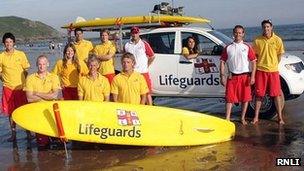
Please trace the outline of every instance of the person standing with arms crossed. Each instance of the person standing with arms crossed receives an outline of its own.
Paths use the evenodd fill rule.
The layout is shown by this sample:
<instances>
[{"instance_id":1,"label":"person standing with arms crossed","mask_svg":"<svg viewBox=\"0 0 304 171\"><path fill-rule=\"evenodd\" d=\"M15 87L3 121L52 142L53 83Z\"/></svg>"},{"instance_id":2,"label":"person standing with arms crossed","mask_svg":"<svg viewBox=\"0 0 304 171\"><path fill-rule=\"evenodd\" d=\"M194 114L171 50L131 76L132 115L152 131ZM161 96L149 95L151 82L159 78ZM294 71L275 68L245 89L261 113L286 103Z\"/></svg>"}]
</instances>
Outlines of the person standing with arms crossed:
<instances>
[{"instance_id":1,"label":"person standing with arms crossed","mask_svg":"<svg viewBox=\"0 0 304 171\"><path fill-rule=\"evenodd\" d=\"M281 38L273 32L273 25L271 20L262 20L261 25L263 30L263 34L254 39L253 47L257 57L257 61L256 84L256 104L255 115L254 119L252 123L254 124L258 123L259 119L259 114L263 98L267 90L269 90L269 95L274 98L276 109L278 116L278 123L281 125L285 124L282 114L283 104L281 87L280 78L278 70L278 66L281 58L281 55L285 52L283 43Z\"/></svg>"},{"instance_id":2,"label":"person standing with arms crossed","mask_svg":"<svg viewBox=\"0 0 304 171\"><path fill-rule=\"evenodd\" d=\"M26 92L26 96L29 103L44 101L56 100L57 98L60 87L60 84L59 77L56 75L48 72L49 63L48 59L45 55L41 55L37 57L36 63L38 70L37 72L32 74L28 76L26 80L26 84L24 89ZM44 148L48 146L50 142L49 137L44 135L38 134L36 134L37 143L39 147L37 148Z\"/></svg>"},{"instance_id":3,"label":"person standing with arms crossed","mask_svg":"<svg viewBox=\"0 0 304 171\"><path fill-rule=\"evenodd\" d=\"M100 64L99 72L108 79L110 84L111 84L112 81L115 75L114 64L114 63L113 59L116 52L115 44L112 43L109 39L110 32L107 30L102 30L100 33L101 43L100 45L96 45L93 51L93 52L100 61L101 61Z\"/></svg>"},{"instance_id":4,"label":"person standing with arms crossed","mask_svg":"<svg viewBox=\"0 0 304 171\"><path fill-rule=\"evenodd\" d=\"M79 60L82 61L86 62L87 59L90 52L91 51L93 50L93 44L89 41L84 39L83 32L84 31L80 28L76 28L74 32L76 40L75 40L74 44L76 49L76 53Z\"/></svg>"},{"instance_id":5,"label":"person standing with arms crossed","mask_svg":"<svg viewBox=\"0 0 304 171\"><path fill-rule=\"evenodd\" d=\"M252 48L249 44L243 42L243 40L245 33L244 27L240 25L236 25L233 30L234 40L231 44L226 46L221 56L220 69L220 80L222 85L226 87L226 119L230 120L231 111L233 103L237 103L242 102L241 120L242 124L246 125L247 123L245 119L246 111L247 113L248 102L252 100L251 91L251 87L255 82L256 63L256 59L255 54ZM225 75L225 64L227 63L229 73L228 78Z\"/></svg>"},{"instance_id":6,"label":"person standing with arms crossed","mask_svg":"<svg viewBox=\"0 0 304 171\"><path fill-rule=\"evenodd\" d=\"M125 44L124 48L125 52L128 52L134 55L136 63L135 66L134 70L142 74L144 77L147 83L149 90L147 94L147 104L150 105L153 103L151 94L152 89L152 85L148 70L148 68L152 63L155 57L154 58L154 53L150 45L146 41L142 40L141 39L139 35L140 31L141 30L137 27L132 27L130 31L131 33L131 37L130 41Z\"/></svg>"},{"instance_id":7,"label":"person standing with arms crossed","mask_svg":"<svg viewBox=\"0 0 304 171\"><path fill-rule=\"evenodd\" d=\"M133 70L136 62L134 56L130 53L124 53L121 59L122 68L122 72L115 76L113 81L111 85L111 91L114 103L115 102L127 103L136 104L145 104L146 100L146 95L149 91L144 76L139 73Z\"/></svg>"},{"instance_id":8,"label":"person standing with arms crossed","mask_svg":"<svg viewBox=\"0 0 304 171\"><path fill-rule=\"evenodd\" d=\"M14 110L19 107L27 103L25 92L23 90L24 85L27 74L27 70L30 66L30 65L26 56L25 53L14 48L15 42L15 36L11 33L5 33L3 36L2 41L6 50L0 54L0 78L3 83L2 100L2 111L4 115L9 117L10 126L11 130L11 137L6 140L11 142L16 140L16 123L12 120L11 115ZM31 135L29 131L26 131L28 139L30 139Z\"/></svg>"}]
</instances>

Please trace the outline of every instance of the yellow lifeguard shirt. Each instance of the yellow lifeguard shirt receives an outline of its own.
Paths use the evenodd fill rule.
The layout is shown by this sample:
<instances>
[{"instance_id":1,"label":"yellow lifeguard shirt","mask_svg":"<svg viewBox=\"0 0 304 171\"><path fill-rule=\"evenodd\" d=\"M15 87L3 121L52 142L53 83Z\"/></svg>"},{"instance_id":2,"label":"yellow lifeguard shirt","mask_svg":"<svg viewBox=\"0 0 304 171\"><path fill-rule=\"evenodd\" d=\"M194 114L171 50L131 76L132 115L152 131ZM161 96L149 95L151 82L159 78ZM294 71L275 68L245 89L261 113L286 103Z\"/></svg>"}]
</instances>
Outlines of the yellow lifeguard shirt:
<instances>
[{"instance_id":1,"label":"yellow lifeguard shirt","mask_svg":"<svg viewBox=\"0 0 304 171\"><path fill-rule=\"evenodd\" d=\"M79 97L83 97L83 100L96 101L100 101L100 102L104 101L104 97L109 96L110 94L110 85L107 78L99 74L98 73L98 77L94 80L87 75L80 78L78 85L78 95Z\"/></svg>"},{"instance_id":2,"label":"yellow lifeguard shirt","mask_svg":"<svg viewBox=\"0 0 304 171\"><path fill-rule=\"evenodd\" d=\"M110 55L115 55L116 51L115 45L110 41L108 41L106 42L96 46L95 47L93 51L94 54L98 56L101 55L107 55L112 54ZM106 61L102 61L100 62L100 66L99 71L102 75L111 74L115 73L114 68L114 62L112 57L111 59L110 59Z\"/></svg>"},{"instance_id":3,"label":"yellow lifeguard shirt","mask_svg":"<svg viewBox=\"0 0 304 171\"><path fill-rule=\"evenodd\" d=\"M269 39L262 35L257 37L254 41L253 44L253 48L256 54L257 58L257 69L263 71L270 72L274 72L278 71L279 57L285 52L284 49L283 43L280 37L279 37L273 33L273 35Z\"/></svg>"},{"instance_id":4,"label":"yellow lifeguard shirt","mask_svg":"<svg viewBox=\"0 0 304 171\"><path fill-rule=\"evenodd\" d=\"M52 73L47 73L47 74L44 78L40 78L37 72L27 77L25 86L24 91L36 92L43 93L48 93L52 91L60 89L60 84L59 77L56 75Z\"/></svg>"},{"instance_id":5,"label":"yellow lifeguard shirt","mask_svg":"<svg viewBox=\"0 0 304 171\"><path fill-rule=\"evenodd\" d=\"M182 55L189 55L190 53L187 47L183 47L182 50Z\"/></svg>"},{"instance_id":6,"label":"yellow lifeguard shirt","mask_svg":"<svg viewBox=\"0 0 304 171\"><path fill-rule=\"evenodd\" d=\"M62 86L67 87L78 87L79 77L86 75L89 72L86 65L83 61L79 61L79 63L80 67L78 71L77 66L77 64L71 63L67 63L67 65L65 68L63 65L63 61L62 59L57 61L54 68L52 72L57 75L59 76L61 83Z\"/></svg>"},{"instance_id":7,"label":"yellow lifeguard shirt","mask_svg":"<svg viewBox=\"0 0 304 171\"><path fill-rule=\"evenodd\" d=\"M30 65L24 52L15 49L13 53L8 53L5 51L0 54L0 71L2 74L3 82L3 86L7 87L11 89L23 89L25 82L25 78L24 71L30 67Z\"/></svg>"},{"instance_id":8,"label":"yellow lifeguard shirt","mask_svg":"<svg viewBox=\"0 0 304 171\"><path fill-rule=\"evenodd\" d=\"M117 98L118 102L136 104L140 104L140 96L144 94L148 93L149 90L146 82L144 77L139 73L137 72L133 72L130 76L125 73L122 72L114 77L111 87L111 93L113 94L117 94L118 96Z\"/></svg>"},{"instance_id":9,"label":"yellow lifeguard shirt","mask_svg":"<svg viewBox=\"0 0 304 171\"><path fill-rule=\"evenodd\" d=\"M93 50L93 46L91 42L87 40L84 40L84 39L79 42L75 42L74 45L76 49L77 58L81 61L86 61L86 60L88 57L90 51Z\"/></svg>"}]
</instances>

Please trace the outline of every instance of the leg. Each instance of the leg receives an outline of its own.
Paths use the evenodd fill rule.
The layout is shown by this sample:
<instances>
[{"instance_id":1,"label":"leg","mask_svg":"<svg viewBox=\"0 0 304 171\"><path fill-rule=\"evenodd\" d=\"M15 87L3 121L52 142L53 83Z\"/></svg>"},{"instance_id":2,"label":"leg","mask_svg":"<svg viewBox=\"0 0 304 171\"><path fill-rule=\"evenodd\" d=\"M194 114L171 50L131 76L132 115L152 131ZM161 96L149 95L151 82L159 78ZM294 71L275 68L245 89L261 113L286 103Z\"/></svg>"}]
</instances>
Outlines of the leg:
<instances>
[{"instance_id":1,"label":"leg","mask_svg":"<svg viewBox=\"0 0 304 171\"><path fill-rule=\"evenodd\" d=\"M254 120L253 118L252 124L254 124L258 123L259 119L259 114L262 102L261 98L256 98L255 113Z\"/></svg>"},{"instance_id":2,"label":"leg","mask_svg":"<svg viewBox=\"0 0 304 171\"><path fill-rule=\"evenodd\" d=\"M146 104L149 105L153 105L153 102L152 97L150 93L147 93L147 100Z\"/></svg>"},{"instance_id":3,"label":"leg","mask_svg":"<svg viewBox=\"0 0 304 171\"><path fill-rule=\"evenodd\" d=\"M243 125L247 125L247 123L245 119L246 111L247 113L248 102L244 102L243 101L242 106L241 121Z\"/></svg>"},{"instance_id":4,"label":"leg","mask_svg":"<svg viewBox=\"0 0 304 171\"><path fill-rule=\"evenodd\" d=\"M283 119L282 112L282 107L283 107L281 99L283 97L277 96L273 98L275 99L274 100L276 108L278 115L278 123L284 125L282 124L286 124L285 123Z\"/></svg>"},{"instance_id":5,"label":"leg","mask_svg":"<svg viewBox=\"0 0 304 171\"><path fill-rule=\"evenodd\" d=\"M233 104L231 103L226 103L226 120L230 121L230 118L232 107Z\"/></svg>"},{"instance_id":6,"label":"leg","mask_svg":"<svg viewBox=\"0 0 304 171\"><path fill-rule=\"evenodd\" d=\"M12 120L11 116L9 116L9 120L11 131L11 137L7 139L8 142L12 142L16 140L16 123Z\"/></svg>"}]
</instances>

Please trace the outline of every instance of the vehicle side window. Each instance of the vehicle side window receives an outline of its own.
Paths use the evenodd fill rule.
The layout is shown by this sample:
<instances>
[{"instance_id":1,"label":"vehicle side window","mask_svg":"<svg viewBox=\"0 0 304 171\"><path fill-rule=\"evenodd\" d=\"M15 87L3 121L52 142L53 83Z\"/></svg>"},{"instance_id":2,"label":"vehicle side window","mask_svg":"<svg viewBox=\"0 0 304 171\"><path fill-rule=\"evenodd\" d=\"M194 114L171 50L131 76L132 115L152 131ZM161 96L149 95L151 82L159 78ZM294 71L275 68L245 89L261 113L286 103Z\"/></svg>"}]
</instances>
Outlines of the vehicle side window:
<instances>
[{"instance_id":1,"label":"vehicle side window","mask_svg":"<svg viewBox=\"0 0 304 171\"><path fill-rule=\"evenodd\" d=\"M174 52L175 34L174 32L170 32L168 33L158 33L142 35L142 39L146 40L151 46L153 50L155 53L166 54L173 54Z\"/></svg>"},{"instance_id":2,"label":"vehicle side window","mask_svg":"<svg viewBox=\"0 0 304 171\"><path fill-rule=\"evenodd\" d=\"M218 45L212 41L208 38L202 35L195 33L186 32L182 32L181 37L182 35L182 47L185 47L187 42L186 41L187 37L191 36L195 38L196 43L198 44L199 52L203 55L218 55L220 54L219 49L220 51L220 45Z\"/></svg>"}]
</instances>

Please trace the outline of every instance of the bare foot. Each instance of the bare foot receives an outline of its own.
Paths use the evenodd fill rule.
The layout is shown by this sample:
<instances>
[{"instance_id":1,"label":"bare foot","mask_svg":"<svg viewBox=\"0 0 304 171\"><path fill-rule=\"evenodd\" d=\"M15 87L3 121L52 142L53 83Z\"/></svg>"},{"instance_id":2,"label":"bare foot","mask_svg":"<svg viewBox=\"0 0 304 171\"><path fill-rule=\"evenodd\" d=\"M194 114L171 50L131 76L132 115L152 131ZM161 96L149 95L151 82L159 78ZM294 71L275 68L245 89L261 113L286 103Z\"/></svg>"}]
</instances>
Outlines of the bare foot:
<instances>
[{"instance_id":1,"label":"bare foot","mask_svg":"<svg viewBox=\"0 0 304 171\"><path fill-rule=\"evenodd\" d=\"M278 124L280 125L284 125L286 123L282 120L278 120Z\"/></svg>"},{"instance_id":2,"label":"bare foot","mask_svg":"<svg viewBox=\"0 0 304 171\"><path fill-rule=\"evenodd\" d=\"M257 119L255 119L250 123L254 124L258 124L259 120Z\"/></svg>"},{"instance_id":3,"label":"bare foot","mask_svg":"<svg viewBox=\"0 0 304 171\"><path fill-rule=\"evenodd\" d=\"M241 121L243 125L247 125L247 123L245 119L242 119Z\"/></svg>"},{"instance_id":4,"label":"bare foot","mask_svg":"<svg viewBox=\"0 0 304 171\"><path fill-rule=\"evenodd\" d=\"M231 119L226 117L226 120L229 121L231 121L229 120Z\"/></svg>"}]
</instances>

